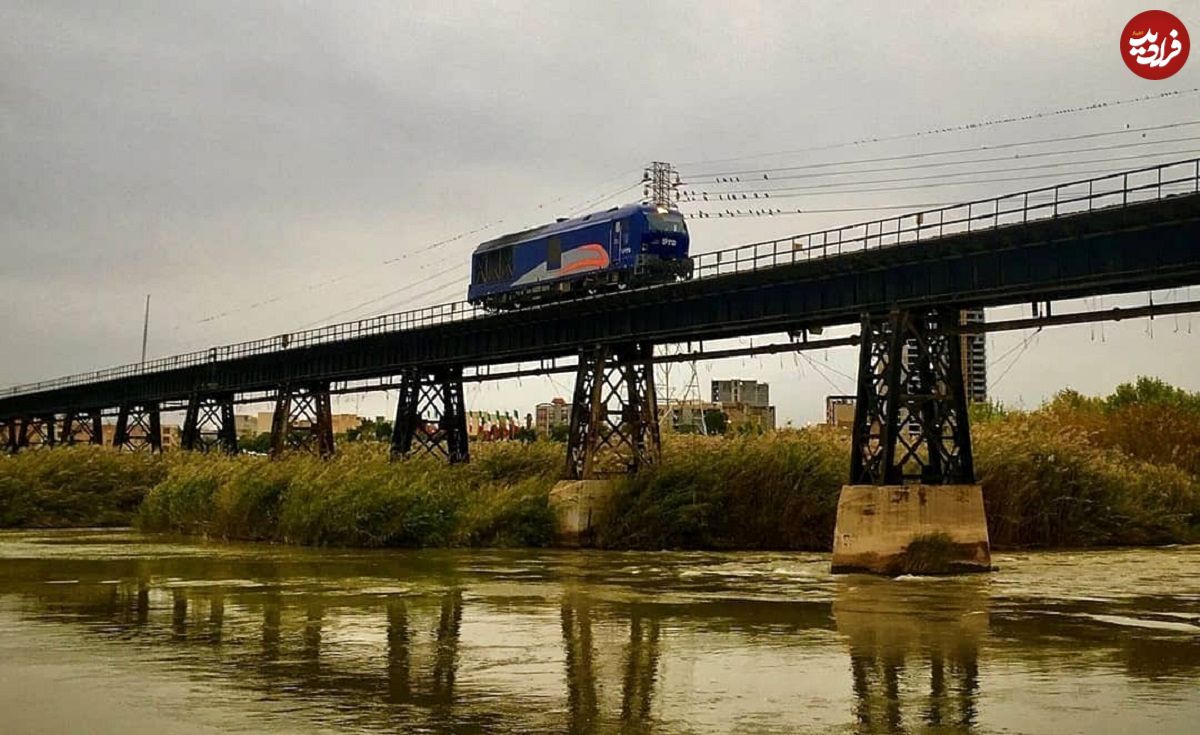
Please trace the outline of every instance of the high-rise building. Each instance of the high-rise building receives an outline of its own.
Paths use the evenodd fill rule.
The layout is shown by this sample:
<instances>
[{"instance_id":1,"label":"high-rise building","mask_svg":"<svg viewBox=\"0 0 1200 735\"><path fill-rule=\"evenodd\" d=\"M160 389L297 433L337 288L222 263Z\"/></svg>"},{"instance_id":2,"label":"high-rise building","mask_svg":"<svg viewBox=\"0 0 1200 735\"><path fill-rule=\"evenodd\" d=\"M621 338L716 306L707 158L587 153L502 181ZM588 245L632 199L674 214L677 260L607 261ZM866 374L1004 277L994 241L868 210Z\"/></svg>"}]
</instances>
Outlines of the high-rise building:
<instances>
[{"instance_id":1,"label":"high-rise building","mask_svg":"<svg viewBox=\"0 0 1200 735\"><path fill-rule=\"evenodd\" d=\"M967 403L983 403L988 400L987 391L986 334L965 334L961 336L962 369ZM964 325L985 323L984 309L962 310L959 322Z\"/></svg>"},{"instance_id":2,"label":"high-rise building","mask_svg":"<svg viewBox=\"0 0 1200 735\"><path fill-rule=\"evenodd\" d=\"M986 335L982 334L964 334L959 337L960 343L961 363L965 394L968 403L983 403L987 401ZM984 309L969 309L960 311L959 325L981 324L985 322ZM911 371L913 368L914 346L911 340L904 347L903 356L905 367Z\"/></svg>"}]
</instances>

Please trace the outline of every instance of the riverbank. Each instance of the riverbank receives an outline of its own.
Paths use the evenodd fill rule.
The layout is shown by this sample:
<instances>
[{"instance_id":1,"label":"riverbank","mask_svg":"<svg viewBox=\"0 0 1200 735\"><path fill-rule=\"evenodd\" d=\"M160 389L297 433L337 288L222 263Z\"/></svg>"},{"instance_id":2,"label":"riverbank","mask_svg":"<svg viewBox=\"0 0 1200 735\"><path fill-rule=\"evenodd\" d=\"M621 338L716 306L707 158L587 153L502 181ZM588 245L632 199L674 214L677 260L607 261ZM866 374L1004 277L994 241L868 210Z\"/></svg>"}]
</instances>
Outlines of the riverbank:
<instances>
[{"instance_id":1,"label":"riverbank","mask_svg":"<svg viewBox=\"0 0 1200 735\"><path fill-rule=\"evenodd\" d=\"M254 456L224 457L177 453L150 458L88 447L24 453L0 460L0 527L35 527L134 524L145 530L305 545L365 547L468 546L542 546L551 543L554 522L547 498L563 469L564 445L544 440L530 444L501 443L476 445L470 465L448 466L428 458L389 463L385 444L347 444L329 461L297 456L276 462ZM980 411L973 419L974 447L993 547L1072 547L1185 543L1200 540L1200 400L1149 381L1099 400L1067 392L1034 412ZM673 436L665 438L662 464L619 482L612 514L599 520L595 541L601 547L619 549L782 549L829 550L838 494L848 472L849 433L816 426L758 436L721 437Z\"/></svg>"}]
</instances>

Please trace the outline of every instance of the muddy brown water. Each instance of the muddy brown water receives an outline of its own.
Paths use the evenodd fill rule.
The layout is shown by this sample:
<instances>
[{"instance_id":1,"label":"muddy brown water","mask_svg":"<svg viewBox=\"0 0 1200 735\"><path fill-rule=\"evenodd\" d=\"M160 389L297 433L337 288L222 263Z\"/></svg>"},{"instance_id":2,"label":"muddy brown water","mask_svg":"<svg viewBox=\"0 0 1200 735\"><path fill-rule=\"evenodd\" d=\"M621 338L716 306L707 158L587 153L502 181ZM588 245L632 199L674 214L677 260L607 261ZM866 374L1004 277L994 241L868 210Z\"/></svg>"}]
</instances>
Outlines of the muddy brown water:
<instances>
[{"instance_id":1,"label":"muddy brown water","mask_svg":"<svg viewBox=\"0 0 1200 735\"><path fill-rule=\"evenodd\" d=\"M338 733L353 732L792 733L797 732L1196 733L1200 722L1200 546L1106 551L996 554L1000 572L970 577L896 580L828 574L828 555L784 553L632 553L541 551L333 551L167 539L123 531L0 532L0 733Z\"/></svg>"}]
</instances>

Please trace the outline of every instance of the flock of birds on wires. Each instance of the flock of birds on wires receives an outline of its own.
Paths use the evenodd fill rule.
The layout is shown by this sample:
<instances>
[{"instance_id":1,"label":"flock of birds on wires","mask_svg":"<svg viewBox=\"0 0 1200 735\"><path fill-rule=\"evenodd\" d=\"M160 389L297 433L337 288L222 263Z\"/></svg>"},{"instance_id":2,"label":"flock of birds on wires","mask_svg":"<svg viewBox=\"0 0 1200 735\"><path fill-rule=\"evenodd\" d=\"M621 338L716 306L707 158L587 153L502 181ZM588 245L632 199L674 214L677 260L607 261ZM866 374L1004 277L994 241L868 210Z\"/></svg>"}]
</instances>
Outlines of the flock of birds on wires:
<instances>
[{"instance_id":1,"label":"flock of birds on wires","mask_svg":"<svg viewBox=\"0 0 1200 735\"><path fill-rule=\"evenodd\" d=\"M934 149L881 155L862 155L879 144L939 140L961 134L978 134L1020 123L1070 116L1083 121L1100 112L1198 95L1200 87L1125 99L1100 101L1088 105L994 119L929 130L842 143L680 164L674 203L688 220L779 218L796 215L911 210L949 206L965 201L962 193L983 190L989 197L1040 180L1099 175L1200 156L1200 120L1191 119L1150 125L1121 124L1077 134L1033 137L986 144L941 146ZM474 246L485 234L517 229L510 214L361 269L305 286L300 291L310 292L394 265L407 264L402 284L300 326L301 331L337 322L372 318L449 296L452 289L463 289L470 278L469 257L448 254L458 245ZM533 207L534 216L546 222L555 215L571 217L630 200L643 186L638 167L613 176L582 197L561 196ZM204 317L200 323L216 321L236 313L288 302L288 293ZM907 194L927 201L894 201L890 198ZM837 150L853 151L856 155L836 155Z\"/></svg>"}]
</instances>

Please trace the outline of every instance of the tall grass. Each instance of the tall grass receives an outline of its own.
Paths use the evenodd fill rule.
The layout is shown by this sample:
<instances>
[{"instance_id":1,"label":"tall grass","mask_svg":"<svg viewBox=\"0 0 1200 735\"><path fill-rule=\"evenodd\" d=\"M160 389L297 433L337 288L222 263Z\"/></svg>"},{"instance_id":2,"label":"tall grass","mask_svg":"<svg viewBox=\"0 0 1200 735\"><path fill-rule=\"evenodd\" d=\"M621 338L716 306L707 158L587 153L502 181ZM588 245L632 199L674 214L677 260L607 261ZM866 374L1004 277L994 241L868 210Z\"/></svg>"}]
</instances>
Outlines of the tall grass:
<instances>
[{"instance_id":1,"label":"tall grass","mask_svg":"<svg viewBox=\"0 0 1200 735\"><path fill-rule=\"evenodd\" d=\"M673 436L664 444L664 462L620 483L613 511L596 532L598 545L619 548L728 548L827 549L832 537L839 491L848 474L849 442L847 433L821 428L781 431L766 435L733 437Z\"/></svg>"},{"instance_id":2,"label":"tall grass","mask_svg":"<svg viewBox=\"0 0 1200 735\"><path fill-rule=\"evenodd\" d=\"M552 539L553 522L548 503L549 492L562 465L561 446L500 444L481 447L473 464L449 466L427 457L389 463L384 445L351 444L329 461L297 455L274 463L259 457L194 457L174 463L167 478L146 497L138 517L139 526L148 530L167 530L220 537L325 546L390 547L477 545L502 546L542 546Z\"/></svg>"},{"instance_id":3,"label":"tall grass","mask_svg":"<svg viewBox=\"0 0 1200 735\"><path fill-rule=\"evenodd\" d=\"M222 457L178 453L153 458L85 447L0 456L0 526L79 526L136 522L142 529L299 544L339 546L535 546L550 543L554 529L548 494L565 467L564 446L556 441L530 444L478 444L469 465L449 466L429 458L390 463L383 444L347 443L331 461L299 456L273 462L261 457ZM1033 412L1009 412L996 405L972 416L975 455L994 546L1076 546L1200 541L1200 398L1154 383L1138 382L1103 400L1066 393ZM848 475L849 432L818 427L756 436L718 437L668 436L661 464L618 482L611 512L598 520L595 542L607 548L829 549L839 492Z\"/></svg>"},{"instance_id":4,"label":"tall grass","mask_svg":"<svg viewBox=\"0 0 1200 735\"><path fill-rule=\"evenodd\" d=\"M160 458L148 455L122 454L92 446L80 446L50 450L27 451L15 456L0 454L0 527L128 526L146 494L167 476L167 468Z\"/></svg>"},{"instance_id":5,"label":"tall grass","mask_svg":"<svg viewBox=\"0 0 1200 735\"><path fill-rule=\"evenodd\" d=\"M983 486L991 540L995 546L1071 546L1149 544L1200 540L1200 478L1189 469L1192 447L1176 444L1181 425L1177 417L1165 417L1139 405L1110 413L1099 426L1091 409L1069 410L1055 401L1036 412L1008 414L1000 418L977 423L973 428L977 474ZM1193 418L1184 433L1200 430L1200 422Z\"/></svg>"}]
</instances>

